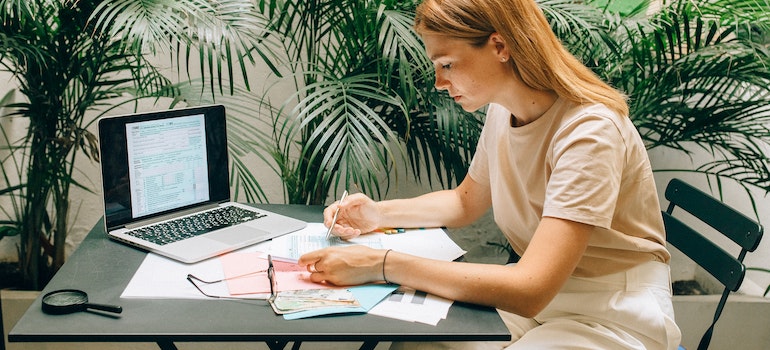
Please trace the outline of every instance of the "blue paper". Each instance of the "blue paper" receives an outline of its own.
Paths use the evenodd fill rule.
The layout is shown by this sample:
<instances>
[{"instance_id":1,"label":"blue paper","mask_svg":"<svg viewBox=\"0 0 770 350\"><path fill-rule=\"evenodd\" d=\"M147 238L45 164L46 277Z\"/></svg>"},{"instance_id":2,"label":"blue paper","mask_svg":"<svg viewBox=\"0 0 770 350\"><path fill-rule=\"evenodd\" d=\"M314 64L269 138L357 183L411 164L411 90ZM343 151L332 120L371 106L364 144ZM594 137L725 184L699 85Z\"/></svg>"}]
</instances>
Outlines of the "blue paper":
<instances>
[{"instance_id":1,"label":"blue paper","mask_svg":"<svg viewBox=\"0 0 770 350\"><path fill-rule=\"evenodd\" d=\"M285 319L290 320L326 315L346 313L366 313L394 291L398 288L398 285L388 284L374 284L370 285L357 286L348 288L354 295L360 306L358 307L332 307L301 311L282 315Z\"/></svg>"}]
</instances>

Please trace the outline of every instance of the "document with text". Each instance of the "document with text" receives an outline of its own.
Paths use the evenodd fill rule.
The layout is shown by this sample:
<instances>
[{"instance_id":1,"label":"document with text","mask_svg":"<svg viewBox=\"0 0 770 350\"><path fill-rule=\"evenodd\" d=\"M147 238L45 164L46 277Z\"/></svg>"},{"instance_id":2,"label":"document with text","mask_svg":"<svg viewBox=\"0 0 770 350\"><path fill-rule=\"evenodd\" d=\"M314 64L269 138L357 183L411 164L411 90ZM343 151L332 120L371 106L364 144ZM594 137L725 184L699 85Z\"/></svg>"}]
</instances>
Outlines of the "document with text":
<instances>
[{"instance_id":1,"label":"document with text","mask_svg":"<svg viewBox=\"0 0 770 350\"><path fill-rule=\"evenodd\" d=\"M309 273L293 264L304 253L329 246L362 244L376 249L389 249L431 259L450 261L461 257L465 252L451 240L443 229L438 228L401 230L403 232L387 234L380 232L369 233L348 241L343 241L338 238L326 239L326 227L321 223L309 223L306 228L274 239L214 258L193 264L186 264L149 252L120 297L125 298L213 299L206 296L186 279L189 274L207 281L223 281L223 283L212 283L205 286L207 294L221 296L224 301L228 298L265 299L269 296L270 282L265 273L257 273L266 269L266 258L269 253L273 258L276 271L277 292L334 288L332 286L310 282ZM419 292L409 291L383 299L383 292L391 293L397 286L381 286L353 289L358 299L366 301L360 311L367 312L378 304L373 313L383 316L435 325L445 314L452 302ZM324 312L297 313L293 318L308 317ZM231 278L242 275L247 276L242 278ZM344 312L345 308L340 308L339 312Z\"/></svg>"}]
</instances>

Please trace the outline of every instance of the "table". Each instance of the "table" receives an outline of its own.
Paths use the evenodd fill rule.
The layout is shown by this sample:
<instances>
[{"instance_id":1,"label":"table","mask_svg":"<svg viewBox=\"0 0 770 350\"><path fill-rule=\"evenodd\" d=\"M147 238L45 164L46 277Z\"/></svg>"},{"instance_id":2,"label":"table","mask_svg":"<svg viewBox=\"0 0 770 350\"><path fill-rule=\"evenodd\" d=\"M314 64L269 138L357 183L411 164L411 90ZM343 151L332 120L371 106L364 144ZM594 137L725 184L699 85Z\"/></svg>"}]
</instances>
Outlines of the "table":
<instances>
[{"instance_id":1,"label":"table","mask_svg":"<svg viewBox=\"0 0 770 350\"><path fill-rule=\"evenodd\" d=\"M121 299L120 295L147 254L141 250L110 240L105 233L102 222L98 222L7 336L10 342L155 342L163 349L176 349L174 342L217 341L264 341L272 349L283 349L288 342L316 341L333 342L363 342L362 349L373 349L379 341L483 341L510 340L510 334L495 309L454 302L447 317L436 326L408 322L365 314L330 316L287 321L275 314L265 301L227 300L153 299ZM84 290L88 294L90 302L121 305L124 313L114 316L87 311L65 315L48 315L41 311L41 298L46 292L68 288ZM322 206L261 204L256 207L312 222L322 222Z\"/></svg>"}]
</instances>

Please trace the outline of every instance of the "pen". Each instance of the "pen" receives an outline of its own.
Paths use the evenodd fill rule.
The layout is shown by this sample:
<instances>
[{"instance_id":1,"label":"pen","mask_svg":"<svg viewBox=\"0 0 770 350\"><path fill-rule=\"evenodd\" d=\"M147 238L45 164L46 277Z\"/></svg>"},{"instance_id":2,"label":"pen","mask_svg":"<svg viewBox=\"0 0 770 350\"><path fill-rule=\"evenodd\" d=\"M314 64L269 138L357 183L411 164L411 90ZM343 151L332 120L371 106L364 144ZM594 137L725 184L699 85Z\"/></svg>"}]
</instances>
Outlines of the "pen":
<instances>
[{"instance_id":1,"label":"pen","mask_svg":"<svg viewBox=\"0 0 770 350\"><path fill-rule=\"evenodd\" d=\"M326 235L326 239L329 240L332 236L332 232L333 228L336 223L339 212L339 204L342 204L348 193L348 192L349 191L345 190L342 195L339 202L338 206L335 211L331 225L330 225Z\"/></svg>"}]
</instances>

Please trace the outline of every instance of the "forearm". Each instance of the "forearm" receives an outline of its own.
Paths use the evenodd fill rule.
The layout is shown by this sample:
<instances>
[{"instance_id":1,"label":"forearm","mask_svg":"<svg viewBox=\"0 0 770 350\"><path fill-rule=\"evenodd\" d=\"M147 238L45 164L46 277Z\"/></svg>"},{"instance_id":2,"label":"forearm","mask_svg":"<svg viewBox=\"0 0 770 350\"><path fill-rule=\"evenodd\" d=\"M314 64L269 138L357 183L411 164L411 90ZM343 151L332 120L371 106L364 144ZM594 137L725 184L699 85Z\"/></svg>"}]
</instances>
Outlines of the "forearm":
<instances>
[{"instance_id":1,"label":"forearm","mask_svg":"<svg viewBox=\"0 0 770 350\"><path fill-rule=\"evenodd\" d=\"M383 201L376 203L381 214L381 220L382 226L391 227L434 227L449 226L454 227L458 226L458 216L462 216L461 211L462 205L456 195L450 190L432 192L421 196L407 199L399 199Z\"/></svg>"},{"instance_id":2,"label":"forearm","mask_svg":"<svg viewBox=\"0 0 770 350\"><path fill-rule=\"evenodd\" d=\"M514 266L450 262L430 260L396 252L389 253L381 266L384 276L387 280L450 299L495 307L527 317L533 316L542 310L558 292L574 270L584 253L593 229L590 225L581 224L565 220L545 217L541 222L526 251L518 263Z\"/></svg>"},{"instance_id":3,"label":"forearm","mask_svg":"<svg viewBox=\"0 0 770 350\"><path fill-rule=\"evenodd\" d=\"M543 293L544 287L535 280L526 277L522 271L509 266L439 261L421 258L396 252L390 252L385 263L384 276L389 281L452 300L494 307L526 317L533 317L549 303L554 293Z\"/></svg>"},{"instance_id":4,"label":"forearm","mask_svg":"<svg viewBox=\"0 0 770 350\"><path fill-rule=\"evenodd\" d=\"M491 199L486 189L480 186L471 179L467 177L456 189L431 192L414 198L383 201L377 203L382 226L393 227L461 227L472 223L484 214L491 205Z\"/></svg>"}]
</instances>

